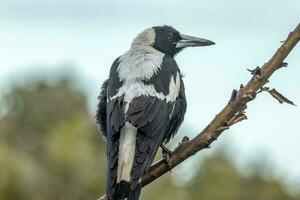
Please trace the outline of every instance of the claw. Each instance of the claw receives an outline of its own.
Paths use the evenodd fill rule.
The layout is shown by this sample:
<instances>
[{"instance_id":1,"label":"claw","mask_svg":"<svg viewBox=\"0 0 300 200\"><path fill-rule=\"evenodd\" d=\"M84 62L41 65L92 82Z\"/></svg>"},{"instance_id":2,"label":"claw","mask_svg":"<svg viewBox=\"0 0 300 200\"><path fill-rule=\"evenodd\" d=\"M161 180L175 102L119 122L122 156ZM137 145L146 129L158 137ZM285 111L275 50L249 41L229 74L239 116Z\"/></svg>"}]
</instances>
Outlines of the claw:
<instances>
[{"instance_id":1,"label":"claw","mask_svg":"<svg viewBox=\"0 0 300 200\"><path fill-rule=\"evenodd\" d=\"M161 146L163 154L164 153L170 154L173 152L167 148L164 144L159 145Z\"/></svg>"},{"instance_id":2,"label":"claw","mask_svg":"<svg viewBox=\"0 0 300 200\"><path fill-rule=\"evenodd\" d=\"M162 151L163 159L167 164L170 170L171 173L171 171L172 165L170 159L170 155L172 152L172 151L168 149L165 145L161 144L160 147L161 145Z\"/></svg>"},{"instance_id":3,"label":"claw","mask_svg":"<svg viewBox=\"0 0 300 200\"><path fill-rule=\"evenodd\" d=\"M163 159L167 164L169 168L170 172L172 172L171 169L172 165L170 161L170 157L168 153L163 153Z\"/></svg>"}]
</instances>

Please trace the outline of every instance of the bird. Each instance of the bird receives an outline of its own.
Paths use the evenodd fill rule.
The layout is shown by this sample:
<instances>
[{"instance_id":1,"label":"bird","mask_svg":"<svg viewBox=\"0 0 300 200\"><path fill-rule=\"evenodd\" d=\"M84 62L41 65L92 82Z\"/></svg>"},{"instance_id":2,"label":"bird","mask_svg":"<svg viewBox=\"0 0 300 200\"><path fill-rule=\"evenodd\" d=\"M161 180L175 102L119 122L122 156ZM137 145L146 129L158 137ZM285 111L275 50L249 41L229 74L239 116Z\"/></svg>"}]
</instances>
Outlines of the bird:
<instances>
[{"instance_id":1,"label":"bird","mask_svg":"<svg viewBox=\"0 0 300 200\"><path fill-rule=\"evenodd\" d=\"M110 68L109 77L102 85L99 97L99 101L96 116L96 120L106 141L107 168L106 187L106 196L108 200L138 200L141 192L141 181L142 177L149 169L159 148L162 147L164 156L170 153L165 146L177 132L184 119L187 106L183 77L181 72L174 58L177 54L187 47L206 46L214 45L215 43L209 40L182 34L171 26L164 25L162 26L155 26L146 29L137 35L133 41L129 50L115 60Z\"/></svg>"}]
</instances>

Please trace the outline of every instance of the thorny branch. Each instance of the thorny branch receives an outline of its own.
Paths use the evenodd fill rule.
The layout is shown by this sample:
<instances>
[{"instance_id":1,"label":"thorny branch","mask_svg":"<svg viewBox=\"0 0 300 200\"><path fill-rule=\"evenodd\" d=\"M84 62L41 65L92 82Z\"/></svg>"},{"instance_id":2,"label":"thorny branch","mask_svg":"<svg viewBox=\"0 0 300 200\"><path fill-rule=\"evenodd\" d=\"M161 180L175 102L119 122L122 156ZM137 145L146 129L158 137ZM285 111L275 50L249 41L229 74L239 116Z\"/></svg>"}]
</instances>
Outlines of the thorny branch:
<instances>
[{"instance_id":1,"label":"thorny branch","mask_svg":"<svg viewBox=\"0 0 300 200\"><path fill-rule=\"evenodd\" d=\"M247 103L255 99L256 95L264 91L269 93L281 103L285 102L294 105L294 103L285 97L276 90L274 89L270 90L269 87L264 87L271 75L277 70L283 67L287 67L287 63L283 62L288 55L298 42L300 39L300 22L295 30L289 34L288 38L283 43L270 60L261 67L258 67L253 70L249 70L253 76L249 82L245 86L241 85L239 90L233 90L230 100L220 113L218 113L215 117L200 133L190 140L186 136L170 156L171 169L178 165L191 156L203 149L209 148L212 142L216 140L223 131L229 129L231 125L232 125L246 119L245 111L247 107ZM161 160L152 165L152 166L148 172L142 177L142 185L145 186L158 178L170 170L168 165L165 161ZM98 200L104 200L106 199L105 195Z\"/></svg>"}]
</instances>

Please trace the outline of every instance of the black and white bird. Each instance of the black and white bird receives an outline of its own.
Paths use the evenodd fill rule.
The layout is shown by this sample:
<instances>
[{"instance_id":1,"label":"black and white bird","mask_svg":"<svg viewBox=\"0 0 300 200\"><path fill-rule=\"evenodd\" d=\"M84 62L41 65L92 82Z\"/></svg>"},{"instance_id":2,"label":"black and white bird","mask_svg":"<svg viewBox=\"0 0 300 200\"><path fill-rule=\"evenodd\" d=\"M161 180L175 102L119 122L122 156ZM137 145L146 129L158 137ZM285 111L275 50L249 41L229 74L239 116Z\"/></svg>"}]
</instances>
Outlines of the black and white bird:
<instances>
[{"instance_id":1,"label":"black and white bird","mask_svg":"<svg viewBox=\"0 0 300 200\"><path fill-rule=\"evenodd\" d=\"M96 118L107 143L107 172L106 191L107 199L112 200L119 200L128 198L128 200L138 200L141 190L141 177L149 169L158 149L163 143L167 143L175 134L183 121L186 110L186 102L184 86L181 73L174 57L178 53L186 47L207 46L215 44L211 41L182 34L170 26L156 26L145 30L139 34L133 41L129 50L114 61L110 70L109 79L104 82L101 91Z\"/></svg>"}]
</instances>

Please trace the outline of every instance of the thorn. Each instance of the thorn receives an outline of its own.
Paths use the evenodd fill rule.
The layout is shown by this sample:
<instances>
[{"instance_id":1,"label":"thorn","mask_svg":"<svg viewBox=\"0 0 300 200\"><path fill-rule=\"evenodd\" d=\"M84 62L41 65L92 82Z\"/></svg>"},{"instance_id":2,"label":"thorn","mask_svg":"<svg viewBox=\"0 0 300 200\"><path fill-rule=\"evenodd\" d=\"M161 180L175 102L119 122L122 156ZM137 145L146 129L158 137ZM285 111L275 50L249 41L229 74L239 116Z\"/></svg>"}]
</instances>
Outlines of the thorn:
<instances>
[{"instance_id":1,"label":"thorn","mask_svg":"<svg viewBox=\"0 0 300 200\"><path fill-rule=\"evenodd\" d=\"M189 137L185 136L184 136L180 142L179 141L177 148L176 146L173 152L176 151L180 146L181 148L181 145L189 141Z\"/></svg>"},{"instance_id":2,"label":"thorn","mask_svg":"<svg viewBox=\"0 0 300 200\"><path fill-rule=\"evenodd\" d=\"M221 133L214 132L217 133L212 135L210 141L212 141L208 143L208 147L209 146L211 142L217 140L217 139L220 134Z\"/></svg>"},{"instance_id":3,"label":"thorn","mask_svg":"<svg viewBox=\"0 0 300 200\"><path fill-rule=\"evenodd\" d=\"M237 91L238 90L234 89L231 94L230 101L231 103L231 101L235 101L237 96Z\"/></svg>"},{"instance_id":4,"label":"thorn","mask_svg":"<svg viewBox=\"0 0 300 200\"><path fill-rule=\"evenodd\" d=\"M189 141L189 137L188 136L184 136L181 141L181 143L183 143Z\"/></svg>"},{"instance_id":5,"label":"thorn","mask_svg":"<svg viewBox=\"0 0 300 200\"><path fill-rule=\"evenodd\" d=\"M263 91L267 91L271 88L267 87L263 87L263 89L262 87Z\"/></svg>"},{"instance_id":6,"label":"thorn","mask_svg":"<svg viewBox=\"0 0 300 200\"><path fill-rule=\"evenodd\" d=\"M288 67L288 63L286 62L282 62L281 67Z\"/></svg>"},{"instance_id":7,"label":"thorn","mask_svg":"<svg viewBox=\"0 0 300 200\"><path fill-rule=\"evenodd\" d=\"M256 75L261 76L261 69L258 65L255 69L251 70L252 69L246 69L250 72L251 72L252 75Z\"/></svg>"},{"instance_id":8,"label":"thorn","mask_svg":"<svg viewBox=\"0 0 300 200\"><path fill-rule=\"evenodd\" d=\"M279 69L284 67L288 67L288 63L284 62L283 62L276 68Z\"/></svg>"}]
</instances>

